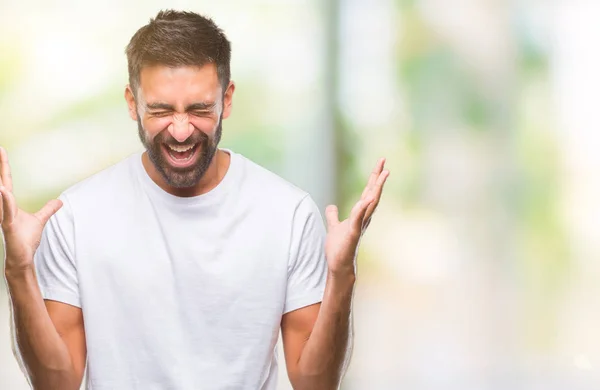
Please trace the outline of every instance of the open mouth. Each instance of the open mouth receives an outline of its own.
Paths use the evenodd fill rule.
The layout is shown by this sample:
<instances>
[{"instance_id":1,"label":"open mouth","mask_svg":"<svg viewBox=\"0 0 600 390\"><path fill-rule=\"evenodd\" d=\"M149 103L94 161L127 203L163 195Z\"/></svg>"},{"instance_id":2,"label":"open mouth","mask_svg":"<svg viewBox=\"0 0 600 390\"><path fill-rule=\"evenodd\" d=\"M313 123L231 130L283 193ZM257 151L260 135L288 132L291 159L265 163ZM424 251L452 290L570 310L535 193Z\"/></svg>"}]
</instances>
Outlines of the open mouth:
<instances>
[{"instance_id":1,"label":"open mouth","mask_svg":"<svg viewBox=\"0 0 600 390\"><path fill-rule=\"evenodd\" d=\"M175 145L163 144L163 149L168 158L169 161L173 166L181 168L188 167L194 163L198 154L199 147L199 143L194 144L182 145Z\"/></svg>"}]
</instances>

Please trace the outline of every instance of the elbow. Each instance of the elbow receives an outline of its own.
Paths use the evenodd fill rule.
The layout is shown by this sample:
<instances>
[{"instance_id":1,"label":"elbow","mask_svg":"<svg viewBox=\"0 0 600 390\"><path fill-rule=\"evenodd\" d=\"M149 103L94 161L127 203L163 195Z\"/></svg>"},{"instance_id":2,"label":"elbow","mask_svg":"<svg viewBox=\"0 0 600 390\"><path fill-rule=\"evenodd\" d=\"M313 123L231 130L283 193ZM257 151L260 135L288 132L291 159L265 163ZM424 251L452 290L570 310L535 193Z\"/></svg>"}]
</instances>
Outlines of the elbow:
<instances>
[{"instance_id":1,"label":"elbow","mask_svg":"<svg viewBox=\"0 0 600 390\"><path fill-rule=\"evenodd\" d=\"M81 380L78 380L74 370L65 368L47 368L43 370L39 370L44 373L30 376L32 388L34 390L79 390L81 384Z\"/></svg>"},{"instance_id":2,"label":"elbow","mask_svg":"<svg viewBox=\"0 0 600 390\"><path fill-rule=\"evenodd\" d=\"M299 371L293 374L290 374L290 381L294 390L338 390L340 386L341 378L339 374L334 372L328 371L306 372Z\"/></svg>"}]
</instances>

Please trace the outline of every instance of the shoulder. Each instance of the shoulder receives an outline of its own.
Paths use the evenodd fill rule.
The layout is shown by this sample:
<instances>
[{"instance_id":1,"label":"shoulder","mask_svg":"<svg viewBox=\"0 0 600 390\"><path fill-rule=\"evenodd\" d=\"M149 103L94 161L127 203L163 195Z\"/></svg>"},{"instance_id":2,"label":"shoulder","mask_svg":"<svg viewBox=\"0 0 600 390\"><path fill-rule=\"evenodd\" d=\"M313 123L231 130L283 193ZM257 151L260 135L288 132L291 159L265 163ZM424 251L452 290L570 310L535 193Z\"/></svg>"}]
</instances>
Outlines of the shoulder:
<instances>
[{"instance_id":1,"label":"shoulder","mask_svg":"<svg viewBox=\"0 0 600 390\"><path fill-rule=\"evenodd\" d=\"M306 202L312 202L310 195L304 190L270 170L258 164L239 153L235 153L234 156L240 166L242 173L241 178L242 182L241 184L248 194L257 198L257 200L265 200L271 208L280 206L288 208L296 208Z\"/></svg>"},{"instance_id":2,"label":"shoulder","mask_svg":"<svg viewBox=\"0 0 600 390\"><path fill-rule=\"evenodd\" d=\"M116 187L121 190L131 184L135 176L135 163L141 158L140 153L135 153L73 185L62 192L60 197L63 201L66 200L74 207L78 205L88 207L101 200L107 201L120 191L115 191Z\"/></svg>"}]
</instances>

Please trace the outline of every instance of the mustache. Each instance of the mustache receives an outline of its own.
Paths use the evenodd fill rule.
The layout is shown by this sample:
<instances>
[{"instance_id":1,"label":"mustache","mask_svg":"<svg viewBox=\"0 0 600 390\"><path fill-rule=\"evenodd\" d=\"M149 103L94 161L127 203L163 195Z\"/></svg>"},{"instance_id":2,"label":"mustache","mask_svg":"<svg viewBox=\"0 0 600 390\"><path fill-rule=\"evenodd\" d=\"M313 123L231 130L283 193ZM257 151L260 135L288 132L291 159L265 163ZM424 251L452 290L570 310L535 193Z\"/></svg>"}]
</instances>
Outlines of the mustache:
<instances>
[{"instance_id":1,"label":"mustache","mask_svg":"<svg viewBox=\"0 0 600 390\"><path fill-rule=\"evenodd\" d=\"M210 138L203 132L196 128L195 128L194 132L185 140L181 142L177 141L166 129L162 131L154 137L153 143L157 142L162 143L169 145L178 146L188 145L191 143L195 144L200 143L206 143Z\"/></svg>"}]
</instances>

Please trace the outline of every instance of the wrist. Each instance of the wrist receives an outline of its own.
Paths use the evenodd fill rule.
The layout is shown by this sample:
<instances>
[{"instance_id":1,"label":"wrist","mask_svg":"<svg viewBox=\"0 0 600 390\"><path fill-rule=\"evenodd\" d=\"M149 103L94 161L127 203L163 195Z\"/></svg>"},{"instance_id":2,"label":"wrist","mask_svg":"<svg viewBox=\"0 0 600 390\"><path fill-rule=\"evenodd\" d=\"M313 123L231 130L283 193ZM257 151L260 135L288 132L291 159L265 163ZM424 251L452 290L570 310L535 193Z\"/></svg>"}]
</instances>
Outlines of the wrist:
<instances>
[{"instance_id":1,"label":"wrist","mask_svg":"<svg viewBox=\"0 0 600 390\"><path fill-rule=\"evenodd\" d=\"M4 271L7 281L23 279L34 275L35 269L33 263L31 263L26 265L12 266L9 264L14 263L8 259L5 259L5 267Z\"/></svg>"},{"instance_id":2,"label":"wrist","mask_svg":"<svg viewBox=\"0 0 600 390\"><path fill-rule=\"evenodd\" d=\"M333 282L338 283L350 284L354 284L356 278L356 274L353 266L352 269L348 268L349 269L337 270L333 270L329 269L327 278Z\"/></svg>"}]
</instances>

